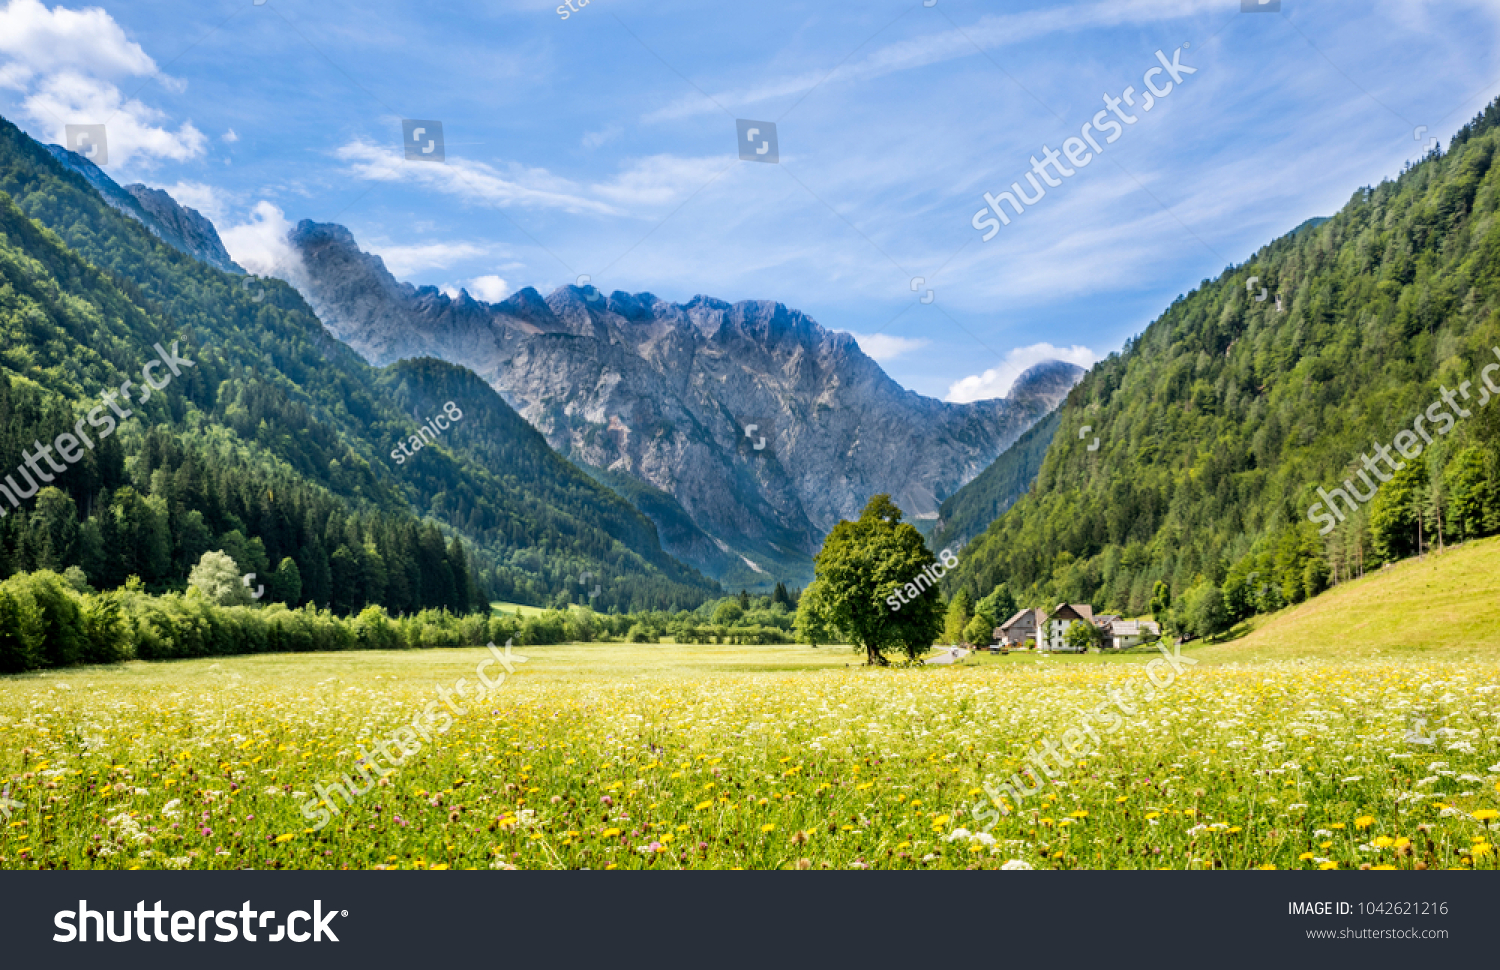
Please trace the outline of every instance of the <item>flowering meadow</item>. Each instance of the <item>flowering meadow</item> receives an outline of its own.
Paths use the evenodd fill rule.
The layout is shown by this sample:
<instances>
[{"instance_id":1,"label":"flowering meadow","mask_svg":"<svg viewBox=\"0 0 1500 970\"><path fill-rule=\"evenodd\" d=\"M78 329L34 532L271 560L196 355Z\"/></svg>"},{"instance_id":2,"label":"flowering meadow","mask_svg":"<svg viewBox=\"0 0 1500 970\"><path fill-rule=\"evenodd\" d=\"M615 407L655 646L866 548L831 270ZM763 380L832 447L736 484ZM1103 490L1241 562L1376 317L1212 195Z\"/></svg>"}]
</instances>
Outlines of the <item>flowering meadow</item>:
<instances>
[{"instance_id":1,"label":"flowering meadow","mask_svg":"<svg viewBox=\"0 0 1500 970\"><path fill-rule=\"evenodd\" d=\"M1315 869L1496 868L1494 833L1500 799L1500 664L1490 661L1201 663L1134 709L1088 758L1072 762L987 831L974 813L986 785L1008 780L1037 742L1061 736L1115 691L1139 684L1146 657L1047 659L1024 655L916 669L862 669L847 650L826 648L575 644L535 648L482 704L465 703L450 725L318 830L304 813L319 784L354 772L361 747L390 736L475 665L484 650L460 649L248 657L88 668L0 679L0 778L5 778L0 868L235 869L1040 868Z\"/></svg>"}]
</instances>

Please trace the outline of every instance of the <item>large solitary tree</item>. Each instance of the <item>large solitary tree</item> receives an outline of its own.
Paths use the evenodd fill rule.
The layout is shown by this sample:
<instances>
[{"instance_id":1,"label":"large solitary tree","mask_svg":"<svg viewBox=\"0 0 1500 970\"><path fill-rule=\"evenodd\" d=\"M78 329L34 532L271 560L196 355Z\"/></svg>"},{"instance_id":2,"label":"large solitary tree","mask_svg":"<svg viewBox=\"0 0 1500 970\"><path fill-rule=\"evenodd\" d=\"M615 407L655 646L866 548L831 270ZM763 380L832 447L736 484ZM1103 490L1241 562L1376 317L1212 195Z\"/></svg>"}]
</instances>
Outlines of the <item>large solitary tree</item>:
<instances>
[{"instance_id":1,"label":"large solitary tree","mask_svg":"<svg viewBox=\"0 0 1500 970\"><path fill-rule=\"evenodd\" d=\"M938 574L929 570L929 579L919 585L916 579L937 562L915 527L901 522L902 512L885 493L872 497L857 521L840 521L830 532L815 561L815 573L830 624L849 636L856 648L863 649L869 664L885 664L887 652L898 651L915 660L929 649L943 628L941 601L934 582Z\"/></svg>"}]
</instances>

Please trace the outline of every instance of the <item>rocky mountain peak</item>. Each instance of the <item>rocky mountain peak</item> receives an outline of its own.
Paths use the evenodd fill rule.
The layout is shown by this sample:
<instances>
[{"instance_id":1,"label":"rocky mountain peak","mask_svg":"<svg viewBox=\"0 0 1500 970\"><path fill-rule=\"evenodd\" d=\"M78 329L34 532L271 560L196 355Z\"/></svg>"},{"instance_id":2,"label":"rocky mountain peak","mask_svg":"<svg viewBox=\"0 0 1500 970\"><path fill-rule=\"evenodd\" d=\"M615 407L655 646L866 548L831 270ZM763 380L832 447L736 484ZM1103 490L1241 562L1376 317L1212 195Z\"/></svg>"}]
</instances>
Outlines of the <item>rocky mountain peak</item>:
<instances>
[{"instance_id":1,"label":"rocky mountain peak","mask_svg":"<svg viewBox=\"0 0 1500 970\"><path fill-rule=\"evenodd\" d=\"M913 517L932 518L942 500L987 467L1017 437L1060 402L1083 372L1072 364L1048 362L1029 369L1008 398L955 405L902 389L846 334L829 331L800 311L771 300L727 301L702 294L678 305L646 292L603 294L591 287L562 286L546 297L526 286L495 305L396 282L378 258L361 252L346 228L302 223L291 239L304 256L307 277L296 284L330 329L375 364L428 355L468 366L485 379L561 452L579 464L650 489L667 550L730 584L808 580L811 554L838 519L855 517L871 495L886 491Z\"/></svg>"}]
</instances>

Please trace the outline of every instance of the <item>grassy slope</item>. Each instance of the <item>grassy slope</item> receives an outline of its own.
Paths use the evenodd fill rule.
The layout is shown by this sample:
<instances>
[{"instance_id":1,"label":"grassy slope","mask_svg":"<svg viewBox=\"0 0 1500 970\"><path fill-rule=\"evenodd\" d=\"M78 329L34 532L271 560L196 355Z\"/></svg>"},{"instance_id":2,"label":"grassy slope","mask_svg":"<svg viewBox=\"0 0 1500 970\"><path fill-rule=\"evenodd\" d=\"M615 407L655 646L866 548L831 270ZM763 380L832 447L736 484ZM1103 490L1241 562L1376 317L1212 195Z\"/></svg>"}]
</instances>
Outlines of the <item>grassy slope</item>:
<instances>
[{"instance_id":1,"label":"grassy slope","mask_svg":"<svg viewBox=\"0 0 1500 970\"><path fill-rule=\"evenodd\" d=\"M1500 652L1500 537L1449 548L1444 554L1406 560L1337 587L1313 599L1257 621L1248 636L1193 651L1195 656L1214 661L1275 660L1308 657L1335 659L1389 658L1460 659L1477 656L1492 659Z\"/></svg>"}]
</instances>

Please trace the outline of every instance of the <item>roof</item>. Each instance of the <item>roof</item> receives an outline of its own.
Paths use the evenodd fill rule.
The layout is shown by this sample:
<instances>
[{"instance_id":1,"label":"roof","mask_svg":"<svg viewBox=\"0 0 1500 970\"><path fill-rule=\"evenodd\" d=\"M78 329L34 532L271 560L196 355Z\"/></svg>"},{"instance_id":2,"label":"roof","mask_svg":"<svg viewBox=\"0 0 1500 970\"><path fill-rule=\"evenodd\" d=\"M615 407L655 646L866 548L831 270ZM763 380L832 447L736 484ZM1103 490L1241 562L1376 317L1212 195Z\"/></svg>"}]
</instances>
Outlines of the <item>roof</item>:
<instances>
[{"instance_id":1,"label":"roof","mask_svg":"<svg viewBox=\"0 0 1500 970\"><path fill-rule=\"evenodd\" d=\"M1049 620L1061 621L1066 620L1075 620L1092 621L1092 607L1066 604L1060 604L1048 617Z\"/></svg>"},{"instance_id":2,"label":"roof","mask_svg":"<svg viewBox=\"0 0 1500 970\"><path fill-rule=\"evenodd\" d=\"M1115 635L1159 634L1159 628L1154 622L1134 620L1115 620L1110 627L1110 632Z\"/></svg>"},{"instance_id":3,"label":"roof","mask_svg":"<svg viewBox=\"0 0 1500 970\"><path fill-rule=\"evenodd\" d=\"M1035 612L1031 609L1020 609L996 629L999 630L1006 630L1020 621L1026 616Z\"/></svg>"}]
</instances>

